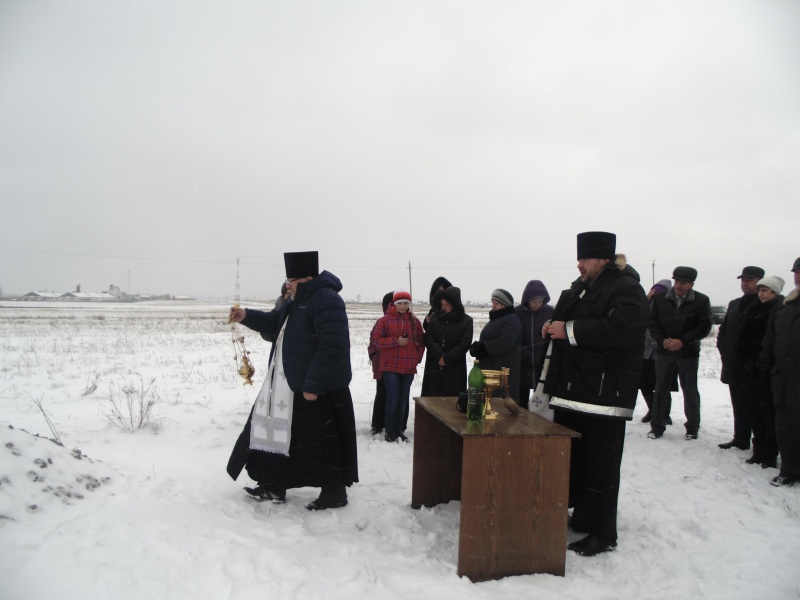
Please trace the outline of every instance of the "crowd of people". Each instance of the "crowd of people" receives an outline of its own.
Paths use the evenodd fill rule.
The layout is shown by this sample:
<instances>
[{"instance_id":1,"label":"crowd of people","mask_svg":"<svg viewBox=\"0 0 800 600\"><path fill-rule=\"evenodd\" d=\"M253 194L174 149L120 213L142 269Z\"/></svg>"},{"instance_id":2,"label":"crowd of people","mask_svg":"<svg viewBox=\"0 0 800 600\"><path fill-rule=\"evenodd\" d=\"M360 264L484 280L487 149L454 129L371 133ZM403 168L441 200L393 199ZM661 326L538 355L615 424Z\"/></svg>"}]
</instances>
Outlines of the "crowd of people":
<instances>
[{"instance_id":1,"label":"crowd of people","mask_svg":"<svg viewBox=\"0 0 800 600\"><path fill-rule=\"evenodd\" d=\"M467 355L479 360L482 369L510 369L506 394L527 409L532 390L546 398L551 419L581 434L572 441L569 499L571 529L587 534L568 548L586 557L613 549L617 542L617 508L626 421L631 420L639 391L648 407L642 421L650 424L649 439L661 439L671 424L671 393L681 389L684 403L686 441L700 436L701 410L697 379L701 342L712 329L709 297L693 288L699 272L690 266L676 266L671 280L660 280L646 294L637 272L616 249L616 235L608 232L585 232L577 235L578 277L553 305L543 281L531 280L525 286L518 306L508 289L492 290L489 320L474 340L473 319L465 312L460 289L442 276L433 281L429 296L430 310L421 321L413 312L411 291L399 287L383 297L383 314L372 328L368 350L376 386L370 432L392 443L407 442L410 387L424 356L422 395L451 397L467 391ZM273 344L266 379L231 456L227 471L235 480L244 468L257 485L244 489L253 499L284 503L287 489L305 486L321 487L320 497L306 506L311 511L346 506L347 488L358 480L353 404L348 387L351 379L349 330L339 278L319 269L317 252L285 253L286 278L279 303L272 312L233 307L229 319L257 331ZM726 448L754 449L747 462L775 469L780 455L780 473L771 479L773 486L794 485L800 476L800 257L793 266L795 289L783 297L784 279L748 265L739 276L743 295L731 301L716 340L722 360L721 379L729 388L733 410L733 439L718 446Z\"/></svg>"}]
</instances>

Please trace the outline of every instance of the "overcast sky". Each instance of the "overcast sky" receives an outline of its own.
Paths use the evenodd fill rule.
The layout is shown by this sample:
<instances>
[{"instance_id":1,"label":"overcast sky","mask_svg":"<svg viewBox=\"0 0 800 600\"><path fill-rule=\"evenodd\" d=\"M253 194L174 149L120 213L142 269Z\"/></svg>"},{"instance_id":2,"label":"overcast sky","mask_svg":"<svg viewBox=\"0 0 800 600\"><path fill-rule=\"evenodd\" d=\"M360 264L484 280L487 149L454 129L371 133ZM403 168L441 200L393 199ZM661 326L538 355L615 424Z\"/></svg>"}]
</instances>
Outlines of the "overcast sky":
<instances>
[{"instance_id":1,"label":"overcast sky","mask_svg":"<svg viewBox=\"0 0 800 600\"><path fill-rule=\"evenodd\" d=\"M284 278L282 252L319 249L322 267L342 278L345 298L376 298L407 283L410 262L414 297L426 300L432 280L441 274L462 288L463 299L485 301L496 286L508 289L518 300L528 279L543 279L554 299L576 276L575 235L582 230L611 230L646 285L670 275L675 265L692 265L700 271L696 287L719 305L740 294L736 277L744 265L755 263L791 282L790 267L800 252L800 6L796 0L550 1L324 1L2 0L0 9L0 286L5 294L44 290L105 291L111 283L129 291L233 298L238 256L242 297L274 298Z\"/></svg>"}]
</instances>

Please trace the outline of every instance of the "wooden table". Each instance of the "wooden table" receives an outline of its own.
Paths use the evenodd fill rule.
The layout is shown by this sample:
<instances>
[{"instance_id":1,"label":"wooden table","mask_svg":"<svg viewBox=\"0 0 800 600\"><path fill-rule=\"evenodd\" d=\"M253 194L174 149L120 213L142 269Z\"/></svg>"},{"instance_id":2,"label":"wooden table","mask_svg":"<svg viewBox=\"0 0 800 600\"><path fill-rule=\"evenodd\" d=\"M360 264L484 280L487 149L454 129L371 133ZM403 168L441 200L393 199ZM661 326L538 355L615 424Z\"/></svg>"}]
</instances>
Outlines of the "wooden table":
<instances>
[{"instance_id":1,"label":"wooden table","mask_svg":"<svg viewBox=\"0 0 800 600\"><path fill-rule=\"evenodd\" d=\"M456 410L456 399L449 397L415 397L415 413L412 507L430 506L455 500L461 500L458 560L458 574L477 582L513 575L546 573L563 576L565 571L567 517L571 439L580 434L524 410L521 416L512 415L505 407L502 400L494 399L493 406L501 415L496 421L467 422L466 415Z\"/></svg>"}]
</instances>

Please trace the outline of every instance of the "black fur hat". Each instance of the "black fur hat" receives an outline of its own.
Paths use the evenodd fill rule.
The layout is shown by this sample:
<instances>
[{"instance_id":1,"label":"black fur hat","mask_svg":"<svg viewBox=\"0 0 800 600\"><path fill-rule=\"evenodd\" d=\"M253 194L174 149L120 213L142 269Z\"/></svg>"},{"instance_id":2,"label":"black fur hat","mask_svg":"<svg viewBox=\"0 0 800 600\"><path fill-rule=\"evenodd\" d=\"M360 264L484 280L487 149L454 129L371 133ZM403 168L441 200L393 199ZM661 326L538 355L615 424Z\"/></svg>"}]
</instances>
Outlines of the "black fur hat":
<instances>
[{"instance_id":1,"label":"black fur hat","mask_svg":"<svg viewBox=\"0 0 800 600\"><path fill-rule=\"evenodd\" d=\"M599 231L591 231L577 234L577 256L578 260L596 258L614 261L615 257L616 235L612 233Z\"/></svg>"},{"instance_id":2,"label":"black fur hat","mask_svg":"<svg viewBox=\"0 0 800 600\"><path fill-rule=\"evenodd\" d=\"M287 279L299 279L307 277L315 277L319 275L318 258L318 251L308 251L306 252L292 252L284 253L284 258L286 274Z\"/></svg>"}]
</instances>

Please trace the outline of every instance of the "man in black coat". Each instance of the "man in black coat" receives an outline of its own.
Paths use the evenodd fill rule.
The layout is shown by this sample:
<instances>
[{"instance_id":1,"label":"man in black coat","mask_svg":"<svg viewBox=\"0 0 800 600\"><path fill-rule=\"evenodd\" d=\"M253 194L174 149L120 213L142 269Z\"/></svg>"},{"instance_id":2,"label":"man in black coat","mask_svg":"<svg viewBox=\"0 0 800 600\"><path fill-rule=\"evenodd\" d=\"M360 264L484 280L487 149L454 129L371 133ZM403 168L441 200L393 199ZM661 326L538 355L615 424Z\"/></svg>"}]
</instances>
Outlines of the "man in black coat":
<instances>
[{"instance_id":1,"label":"man in black coat","mask_svg":"<svg viewBox=\"0 0 800 600\"><path fill-rule=\"evenodd\" d=\"M673 288L666 293L655 295L652 302L649 330L656 347L656 386L652 409L651 428L647 438L659 439L665 431L669 403L668 399L673 372L677 370L684 401L685 423L685 440L697 440L700 423L700 398L697 381L701 340L709 334L712 326L709 297L692 289L698 273L695 268L680 265L673 270Z\"/></svg>"},{"instance_id":2,"label":"man in black coat","mask_svg":"<svg viewBox=\"0 0 800 600\"><path fill-rule=\"evenodd\" d=\"M717 346L722 360L721 382L728 385L733 412L734 424L733 440L718 445L723 449L735 447L745 450L750 449L751 425L744 396L744 384L745 374L741 358L737 352L737 342L748 308L754 303L758 303L757 282L765 276L765 270L756 266L746 266L738 277L743 295L731 301L728 305L726 315L717 333Z\"/></svg>"},{"instance_id":3,"label":"man in black coat","mask_svg":"<svg viewBox=\"0 0 800 600\"><path fill-rule=\"evenodd\" d=\"M235 480L244 467L258 485L244 490L257 500L271 500L275 503L285 503L286 489L309 486L321 488L320 497L306 506L310 510L344 507L347 503L346 487L358 481L357 454L353 405L348 386L351 378L349 330L344 302L338 293L342 288L340 280L326 270L319 274L317 251L284 254L290 298L275 312L265 312L235 307L231 310L231 319L259 332L267 333L274 342L270 355L269 371L246 425L236 443L227 467L228 474Z\"/></svg>"},{"instance_id":4,"label":"man in black coat","mask_svg":"<svg viewBox=\"0 0 800 600\"><path fill-rule=\"evenodd\" d=\"M581 434L580 440L573 438L570 466L569 506L574 508L570 521L572 530L588 533L586 537L569 545L569 549L583 556L590 556L613 549L617 542L617 507L626 421L631 420L638 391L645 332L648 319L648 305L644 290L633 278L624 274L614 262L616 235L606 232L586 232L578 235L578 268L581 274L569 290L563 291L551 319L542 329L542 334L552 338L551 359L543 391L549 395L555 421Z\"/></svg>"}]
</instances>

